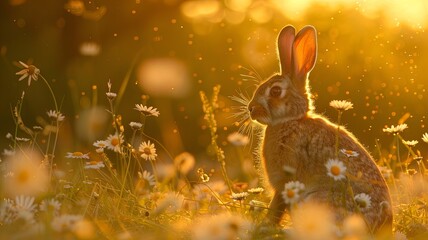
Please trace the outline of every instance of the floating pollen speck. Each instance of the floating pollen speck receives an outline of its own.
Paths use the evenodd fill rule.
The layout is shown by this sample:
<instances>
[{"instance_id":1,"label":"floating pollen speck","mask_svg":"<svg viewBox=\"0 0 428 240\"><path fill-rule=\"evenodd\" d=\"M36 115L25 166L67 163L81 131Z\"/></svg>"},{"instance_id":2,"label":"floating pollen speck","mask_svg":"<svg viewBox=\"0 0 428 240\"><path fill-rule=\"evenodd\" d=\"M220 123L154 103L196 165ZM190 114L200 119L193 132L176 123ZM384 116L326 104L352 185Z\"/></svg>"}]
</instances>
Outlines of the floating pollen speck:
<instances>
[{"instance_id":1,"label":"floating pollen speck","mask_svg":"<svg viewBox=\"0 0 428 240\"><path fill-rule=\"evenodd\" d=\"M84 56L91 56L91 57L99 55L99 54L101 51L101 46L98 44L94 42L85 42L81 44L79 50L80 54Z\"/></svg>"}]
</instances>

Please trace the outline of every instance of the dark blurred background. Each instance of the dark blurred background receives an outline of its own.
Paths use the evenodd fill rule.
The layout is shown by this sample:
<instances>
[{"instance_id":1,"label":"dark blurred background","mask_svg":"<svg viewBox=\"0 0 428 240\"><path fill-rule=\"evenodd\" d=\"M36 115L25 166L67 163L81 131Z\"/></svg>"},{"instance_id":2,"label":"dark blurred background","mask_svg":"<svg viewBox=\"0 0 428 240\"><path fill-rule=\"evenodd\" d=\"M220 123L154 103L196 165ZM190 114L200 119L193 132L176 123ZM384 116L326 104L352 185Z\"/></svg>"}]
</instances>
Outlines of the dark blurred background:
<instances>
[{"instance_id":1,"label":"dark blurred background","mask_svg":"<svg viewBox=\"0 0 428 240\"><path fill-rule=\"evenodd\" d=\"M418 148L426 153L427 145L421 141L422 133L427 132L426 115L428 109L426 88L428 71L426 66L428 62L427 4L424 0L402 1L328 1L312 0L306 1L208 0L202 1L156 0L139 0L129 1L97 0L91 1L3 0L0 4L0 97L0 143L4 149L9 143L4 136L9 132L15 132L11 110L24 90L23 118L27 126L38 125L37 117L47 118L45 112L55 107L45 83L40 79L29 87L26 80L18 82L18 61L34 64L51 85L67 119L61 132L62 151L90 149L93 141L105 138L111 131L109 117L104 110L108 105L105 95L109 79L113 85L112 91L117 93L128 73L129 82L117 110L127 128L130 121L139 121L139 114L133 109L136 102L159 108L160 117L147 119L146 133L160 140L174 156L185 150L204 157L210 141L209 132L206 128L199 98L199 90L210 92L215 84L222 85L218 120L221 145L227 145L226 136L237 129L229 113L232 106L237 104L228 98L239 90L250 96L255 88L254 81L244 75L267 77L279 70L276 55L276 37L279 30L287 24L293 24L298 30L309 23L318 29L319 53L316 66L310 77L317 111L336 121L336 112L327 105L332 99L347 100L354 103L354 109L344 113L343 122L376 156L375 140L379 138L383 148L388 149L393 139L381 131L385 126L404 121L410 126L402 135L408 140L419 140Z\"/></svg>"}]
</instances>

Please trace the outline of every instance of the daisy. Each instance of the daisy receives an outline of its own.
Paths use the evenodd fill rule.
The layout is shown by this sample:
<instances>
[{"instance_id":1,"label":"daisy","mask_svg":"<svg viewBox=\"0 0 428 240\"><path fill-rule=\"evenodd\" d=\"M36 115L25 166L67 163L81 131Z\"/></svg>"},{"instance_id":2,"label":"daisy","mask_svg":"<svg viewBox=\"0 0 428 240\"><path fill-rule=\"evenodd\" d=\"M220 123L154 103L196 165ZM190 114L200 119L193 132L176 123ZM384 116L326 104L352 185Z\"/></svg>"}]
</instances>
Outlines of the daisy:
<instances>
[{"instance_id":1,"label":"daisy","mask_svg":"<svg viewBox=\"0 0 428 240\"><path fill-rule=\"evenodd\" d=\"M231 143L236 146L244 146L248 144L250 140L249 137L238 132L235 132L228 135L227 140Z\"/></svg>"},{"instance_id":2,"label":"daisy","mask_svg":"<svg viewBox=\"0 0 428 240\"><path fill-rule=\"evenodd\" d=\"M335 181L340 180L345 178L346 169L347 169L343 162L340 161L336 159L329 159L327 163L325 165L327 169L327 172L328 176L332 177Z\"/></svg>"},{"instance_id":3,"label":"daisy","mask_svg":"<svg viewBox=\"0 0 428 240\"><path fill-rule=\"evenodd\" d=\"M34 203L35 198L33 197L21 195L17 196L16 195L14 208L17 212L20 211L24 211L33 212L33 214L36 210L36 206Z\"/></svg>"},{"instance_id":4,"label":"daisy","mask_svg":"<svg viewBox=\"0 0 428 240\"><path fill-rule=\"evenodd\" d=\"M156 185L156 181L154 175L149 172L145 170L144 169L143 173L139 172L138 173L139 178L147 181L150 186L152 186Z\"/></svg>"},{"instance_id":5,"label":"daisy","mask_svg":"<svg viewBox=\"0 0 428 240\"><path fill-rule=\"evenodd\" d=\"M246 192L242 192L240 193L233 193L232 192L231 197L233 200L237 200L240 201L245 199L245 198L250 194Z\"/></svg>"},{"instance_id":6,"label":"daisy","mask_svg":"<svg viewBox=\"0 0 428 240\"><path fill-rule=\"evenodd\" d=\"M122 134L117 134L117 133L113 135L109 135L106 141L105 140L106 146L107 148L116 152L120 152L121 150L121 145L124 141L123 136Z\"/></svg>"},{"instance_id":7,"label":"daisy","mask_svg":"<svg viewBox=\"0 0 428 240\"><path fill-rule=\"evenodd\" d=\"M48 117L52 118L52 119L57 121L60 122L64 120L65 119L64 115L61 115L63 114L54 110L49 110L47 113Z\"/></svg>"},{"instance_id":8,"label":"daisy","mask_svg":"<svg viewBox=\"0 0 428 240\"><path fill-rule=\"evenodd\" d=\"M51 226L54 231L59 232L66 232L74 230L76 223L82 219L83 217L79 215L71 215L65 214L56 217L52 219Z\"/></svg>"},{"instance_id":9,"label":"daisy","mask_svg":"<svg viewBox=\"0 0 428 240\"><path fill-rule=\"evenodd\" d=\"M117 96L117 94L113 92L107 92L106 95L108 99L112 100L116 98Z\"/></svg>"},{"instance_id":10,"label":"daisy","mask_svg":"<svg viewBox=\"0 0 428 240\"><path fill-rule=\"evenodd\" d=\"M259 194L263 192L264 190L263 188L259 187L255 188L253 188L246 190L250 193L255 194Z\"/></svg>"},{"instance_id":11,"label":"daisy","mask_svg":"<svg viewBox=\"0 0 428 240\"><path fill-rule=\"evenodd\" d=\"M129 124L132 129L135 130L140 130L142 127L142 123L136 122L130 122Z\"/></svg>"},{"instance_id":12,"label":"daisy","mask_svg":"<svg viewBox=\"0 0 428 240\"><path fill-rule=\"evenodd\" d=\"M251 239L251 235L253 228L252 222L246 219L240 214L233 214L227 212L216 215L212 215L208 214L204 215L195 221L190 230L191 232L191 240L205 240L228 239Z\"/></svg>"},{"instance_id":13,"label":"daisy","mask_svg":"<svg viewBox=\"0 0 428 240\"><path fill-rule=\"evenodd\" d=\"M93 146L94 146L98 148L99 148L103 149L107 147L107 141L103 140L99 140L95 142L94 141Z\"/></svg>"},{"instance_id":14,"label":"daisy","mask_svg":"<svg viewBox=\"0 0 428 240\"><path fill-rule=\"evenodd\" d=\"M191 154L187 152L183 152L174 158L174 164L176 168L181 174L185 175L191 171L189 170L192 170L195 164L195 159L192 154Z\"/></svg>"},{"instance_id":15,"label":"daisy","mask_svg":"<svg viewBox=\"0 0 428 240\"><path fill-rule=\"evenodd\" d=\"M400 124L396 126L392 125L390 126L392 127L385 127L383 130L383 132L386 132L395 134L401 132L402 132L409 127L408 126L407 124Z\"/></svg>"},{"instance_id":16,"label":"daisy","mask_svg":"<svg viewBox=\"0 0 428 240\"><path fill-rule=\"evenodd\" d=\"M86 165L83 167L86 169L99 169L105 167L104 163L100 161L89 161L91 162L86 162Z\"/></svg>"},{"instance_id":17,"label":"daisy","mask_svg":"<svg viewBox=\"0 0 428 240\"><path fill-rule=\"evenodd\" d=\"M5 224L9 224L13 222L15 219L16 211L15 213L14 205L14 201L10 199L5 198L0 204L0 222Z\"/></svg>"},{"instance_id":18,"label":"daisy","mask_svg":"<svg viewBox=\"0 0 428 240\"><path fill-rule=\"evenodd\" d=\"M178 193L172 192L170 192L166 194L164 198L161 198L158 202L157 200L157 205L155 209L153 210L153 214L157 214L166 212L171 213L179 211L182 207L185 199L183 195Z\"/></svg>"},{"instance_id":19,"label":"daisy","mask_svg":"<svg viewBox=\"0 0 428 240\"><path fill-rule=\"evenodd\" d=\"M157 108L149 107L145 106L141 104L135 104L136 107L134 109L140 112L146 116L153 116L158 117L160 114Z\"/></svg>"},{"instance_id":20,"label":"daisy","mask_svg":"<svg viewBox=\"0 0 428 240\"><path fill-rule=\"evenodd\" d=\"M402 142L405 146L406 145L410 147L412 147L416 146L417 143L418 145L418 141L417 140L413 140L409 141L402 140Z\"/></svg>"},{"instance_id":21,"label":"daisy","mask_svg":"<svg viewBox=\"0 0 428 240\"><path fill-rule=\"evenodd\" d=\"M385 166L379 166L379 169L384 178L387 179L391 178L392 174L392 170Z\"/></svg>"},{"instance_id":22,"label":"daisy","mask_svg":"<svg viewBox=\"0 0 428 240\"><path fill-rule=\"evenodd\" d=\"M89 159L89 153L82 154L84 153L80 152L67 152L66 158L81 159Z\"/></svg>"},{"instance_id":23,"label":"daisy","mask_svg":"<svg viewBox=\"0 0 428 240\"><path fill-rule=\"evenodd\" d=\"M147 142L142 142L139 147L139 151L142 153L141 156L143 159L148 160L156 160L156 156L157 157L155 145L149 141Z\"/></svg>"},{"instance_id":24,"label":"daisy","mask_svg":"<svg viewBox=\"0 0 428 240\"><path fill-rule=\"evenodd\" d=\"M426 143L428 143L428 133L424 133L422 137L422 140Z\"/></svg>"},{"instance_id":25,"label":"daisy","mask_svg":"<svg viewBox=\"0 0 428 240\"><path fill-rule=\"evenodd\" d=\"M61 203L55 199L51 199L47 200L46 199L42 201L39 206L39 210L45 212L51 212L55 215L58 215L61 207Z\"/></svg>"},{"instance_id":26,"label":"daisy","mask_svg":"<svg viewBox=\"0 0 428 240\"><path fill-rule=\"evenodd\" d=\"M371 206L371 197L368 195L364 193L360 193L360 194L355 195L354 199L356 204L357 204L360 210L364 210L370 208Z\"/></svg>"},{"instance_id":27,"label":"daisy","mask_svg":"<svg viewBox=\"0 0 428 240\"><path fill-rule=\"evenodd\" d=\"M352 157L358 157L359 155L359 153L355 151L343 149L341 149L340 152L345 155L345 156L349 158Z\"/></svg>"},{"instance_id":28,"label":"daisy","mask_svg":"<svg viewBox=\"0 0 428 240\"><path fill-rule=\"evenodd\" d=\"M353 108L353 104L350 102L343 100L334 100L330 102L329 105L339 111L345 111Z\"/></svg>"},{"instance_id":29,"label":"daisy","mask_svg":"<svg viewBox=\"0 0 428 240\"><path fill-rule=\"evenodd\" d=\"M38 80L38 75L40 74L40 70L36 67L33 65L28 65L20 61L19 62L24 68L16 73L16 75L23 75L19 78L19 82L27 77L28 77L28 86L30 86L31 82L31 81L33 78L35 82L36 81Z\"/></svg>"},{"instance_id":30,"label":"daisy","mask_svg":"<svg viewBox=\"0 0 428 240\"><path fill-rule=\"evenodd\" d=\"M305 186L304 184L298 181L291 181L287 183L286 182L283 193L282 194L284 201L287 204L291 204L296 203L299 199L300 195L299 194L304 190Z\"/></svg>"}]
</instances>

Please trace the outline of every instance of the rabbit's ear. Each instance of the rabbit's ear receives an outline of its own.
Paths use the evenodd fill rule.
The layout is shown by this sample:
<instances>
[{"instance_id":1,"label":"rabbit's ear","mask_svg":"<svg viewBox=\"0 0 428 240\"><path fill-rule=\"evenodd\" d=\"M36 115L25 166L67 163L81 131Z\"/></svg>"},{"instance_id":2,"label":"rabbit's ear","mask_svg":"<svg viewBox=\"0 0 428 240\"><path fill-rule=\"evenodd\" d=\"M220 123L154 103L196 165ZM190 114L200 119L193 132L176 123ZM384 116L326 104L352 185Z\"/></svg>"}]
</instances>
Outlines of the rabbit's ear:
<instances>
[{"instance_id":1,"label":"rabbit's ear","mask_svg":"<svg viewBox=\"0 0 428 240\"><path fill-rule=\"evenodd\" d=\"M292 73L292 52L293 44L295 36L295 30L293 26L289 25L282 29L278 37L278 52L280 60L281 75L285 76Z\"/></svg>"},{"instance_id":2,"label":"rabbit's ear","mask_svg":"<svg viewBox=\"0 0 428 240\"><path fill-rule=\"evenodd\" d=\"M295 79L300 81L304 83L306 79L308 73L312 70L314 66L316 61L317 49L317 40L316 31L314 27L310 26L306 26L298 32L295 38L293 46L293 75Z\"/></svg>"}]
</instances>

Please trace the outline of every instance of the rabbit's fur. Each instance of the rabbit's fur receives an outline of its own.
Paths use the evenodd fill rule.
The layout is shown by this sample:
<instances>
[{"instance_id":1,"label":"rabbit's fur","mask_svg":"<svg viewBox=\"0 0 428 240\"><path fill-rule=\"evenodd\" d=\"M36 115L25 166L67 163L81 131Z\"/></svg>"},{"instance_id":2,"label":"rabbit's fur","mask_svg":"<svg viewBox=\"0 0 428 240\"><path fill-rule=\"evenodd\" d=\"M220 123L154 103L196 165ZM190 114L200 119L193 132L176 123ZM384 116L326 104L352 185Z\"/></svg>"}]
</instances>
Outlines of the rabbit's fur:
<instances>
[{"instance_id":1,"label":"rabbit's fur","mask_svg":"<svg viewBox=\"0 0 428 240\"><path fill-rule=\"evenodd\" d=\"M330 159L337 159L335 149L337 126L321 116L312 112L312 101L308 85L308 75L315 64L317 49L316 30L311 26L306 26L296 36L294 27L288 25L279 33L278 44L281 73L273 76L261 84L257 89L248 107L252 119L266 126L262 151L262 156L267 177L274 193L269 209L269 218L278 224L284 211L288 207L281 196L285 183L292 181L299 181L305 184L305 189L299 201L313 201L329 205L336 214L338 223L353 213L362 213L370 229L375 232L381 228L385 228L390 231L392 223L391 201L387 185L379 170L371 156L352 134L340 126L339 139L339 149L353 150L359 153L359 157L349 158L339 152L338 158L346 165L346 179L335 181L327 173L326 162ZM361 209L357 207L352 196L360 193L367 193L371 198L371 207L367 209ZM283 170L288 169L295 169L295 173L290 174ZM348 180L352 189L353 194L348 187Z\"/></svg>"}]
</instances>

